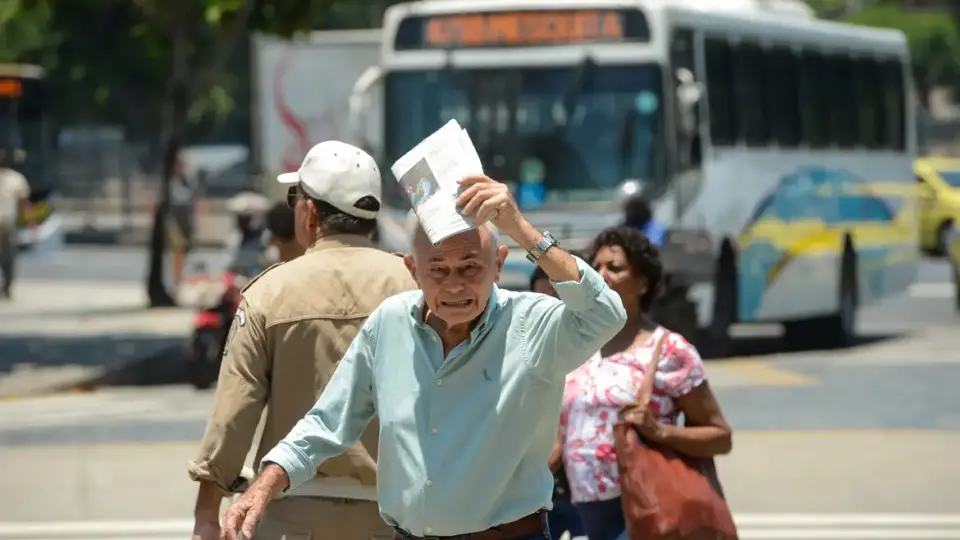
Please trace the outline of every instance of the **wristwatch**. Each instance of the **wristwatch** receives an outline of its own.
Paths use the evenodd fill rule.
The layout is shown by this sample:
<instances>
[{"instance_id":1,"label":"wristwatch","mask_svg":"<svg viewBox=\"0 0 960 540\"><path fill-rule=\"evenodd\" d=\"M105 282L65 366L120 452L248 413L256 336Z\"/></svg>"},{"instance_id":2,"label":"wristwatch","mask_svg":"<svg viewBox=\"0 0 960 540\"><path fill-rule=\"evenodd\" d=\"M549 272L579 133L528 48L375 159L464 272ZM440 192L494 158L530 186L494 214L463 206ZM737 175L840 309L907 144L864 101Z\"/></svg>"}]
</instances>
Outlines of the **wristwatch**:
<instances>
[{"instance_id":1,"label":"wristwatch","mask_svg":"<svg viewBox=\"0 0 960 540\"><path fill-rule=\"evenodd\" d=\"M526 258L531 262L536 264L543 254L549 250L549 249L558 245L558 243L552 235L547 231L543 231L542 237L532 249L528 251Z\"/></svg>"}]
</instances>

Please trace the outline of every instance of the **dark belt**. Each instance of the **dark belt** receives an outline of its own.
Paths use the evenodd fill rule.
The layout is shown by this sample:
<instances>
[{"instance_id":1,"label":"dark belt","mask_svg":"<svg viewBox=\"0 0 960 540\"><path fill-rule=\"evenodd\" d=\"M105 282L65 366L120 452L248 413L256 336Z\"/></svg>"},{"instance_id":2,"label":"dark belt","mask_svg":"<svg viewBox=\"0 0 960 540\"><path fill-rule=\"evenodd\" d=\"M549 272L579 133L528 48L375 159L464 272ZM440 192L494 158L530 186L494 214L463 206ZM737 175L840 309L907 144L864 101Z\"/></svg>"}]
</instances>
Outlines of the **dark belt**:
<instances>
[{"instance_id":1,"label":"dark belt","mask_svg":"<svg viewBox=\"0 0 960 540\"><path fill-rule=\"evenodd\" d=\"M393 540L512 540L538 534L546 534L547 530L546 519L546 510L541 510L533 514L524 517L512 522L495 526L483 531L455 536L430 536L420 537L409 534L402 530L397 528Z\"/></svg>"}]
</instances>

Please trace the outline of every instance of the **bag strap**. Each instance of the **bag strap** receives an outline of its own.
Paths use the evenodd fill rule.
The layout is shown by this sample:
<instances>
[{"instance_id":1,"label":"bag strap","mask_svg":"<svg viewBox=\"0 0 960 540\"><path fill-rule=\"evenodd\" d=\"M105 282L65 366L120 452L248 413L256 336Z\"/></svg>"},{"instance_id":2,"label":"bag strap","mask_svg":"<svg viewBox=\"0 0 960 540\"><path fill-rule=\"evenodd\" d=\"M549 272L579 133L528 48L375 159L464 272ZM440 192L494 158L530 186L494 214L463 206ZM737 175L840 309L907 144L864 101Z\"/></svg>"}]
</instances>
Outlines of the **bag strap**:
<instances>
[{"instance_id":1,"label":"bag strap","mask_svg":"<svg viewBox=\"0 0 960 540\"><path fill-rule=\"evenodd\" d=\"M644 374L644 377L637 395L636 402L642 404L648 403L652 397L655 385L655 378L658 368L664 342L669 335L669 331L663 327L663 334L657 341L650 359L648 372Z\"/></svg>"}]
</instances>

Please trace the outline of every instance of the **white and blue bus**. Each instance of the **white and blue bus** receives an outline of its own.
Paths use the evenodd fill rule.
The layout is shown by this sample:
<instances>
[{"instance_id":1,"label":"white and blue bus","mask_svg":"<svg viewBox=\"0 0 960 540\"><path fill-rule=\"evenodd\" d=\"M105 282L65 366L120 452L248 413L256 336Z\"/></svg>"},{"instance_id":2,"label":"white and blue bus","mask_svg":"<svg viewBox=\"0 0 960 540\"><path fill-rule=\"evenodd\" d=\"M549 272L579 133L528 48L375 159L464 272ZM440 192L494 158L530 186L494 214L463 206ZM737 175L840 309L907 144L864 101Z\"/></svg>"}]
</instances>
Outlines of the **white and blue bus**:
<instances>
[{"instance_id":1,"label":"white and blue bus","mask_svg":"<svg viewBox=\"0 0 960 540\"><path fill-rule=\"evenodd\" d=\"M749 7L744 1L474 0L427 0L395 5L385 14L381 62L358 82L352 111L383 82L383 118L381 159L388 165L452 117L468 129L489 175L511 184L526 216L539 228L550 230L567 249L584 249L599 230L622 221L623 199L639 190L652 201L655 216L668 230L662 256L696 316L699 344L723 350L732 323L783 322L788 337L825 345L846 345L854 336L857 307L904 291L913 280L918 252L911 166L916 151L907 43L902 33L821 21L787 0L778 12ZM408 203L393 179L387 179L380 239L388 250L406 250L403 225ZM525 288L531 268L519 250L513 250L501 285Z\"/></svg>"}]
</instances>

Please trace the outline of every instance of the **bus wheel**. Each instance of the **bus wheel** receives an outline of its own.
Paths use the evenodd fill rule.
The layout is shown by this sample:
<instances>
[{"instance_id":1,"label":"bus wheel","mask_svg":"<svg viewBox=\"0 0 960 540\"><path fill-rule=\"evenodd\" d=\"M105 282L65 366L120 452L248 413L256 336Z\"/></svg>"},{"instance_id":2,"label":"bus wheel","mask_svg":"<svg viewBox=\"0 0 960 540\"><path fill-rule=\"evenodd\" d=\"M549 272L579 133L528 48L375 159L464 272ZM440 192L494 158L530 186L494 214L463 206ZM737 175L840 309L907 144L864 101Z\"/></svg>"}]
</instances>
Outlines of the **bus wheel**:
<instances>
[{"instance_id":1,"label":"bus wheel","mask_svg":"<svg viewBox=\"0 0 960 540\"><path fill-rule=\"evenodd\" d=\"M954 283L955 287L955 306L958 312L960 312L960 261L956 261L951 264L953 272Z\"/></svg>"},{"instance_id":2,"label":"bus wheel","mask_svg":"<svg viewBox=\"0 0 960 540\"><path fill-rule=\"evenodd\" d=\"M937 242L935 255L944 256L949 255L949 246L950 238L953 227L953 221L945 221L939 228L937 232Z\"/></svg>"},{"instance_id":3,"label":"bus wheel","mask_svg":"<svg viewBox=\"0 0 960 540\"><path fill-rule=\"evenodd\" d=\"M720 258L715 281L713 314L709 325L700 330L700 341L699 348L702 356L712 358L723 358L731 355L732 340L730 333L730 328L736 321L737 299L737 274L731 251L725 251Z\"/></svg>"},{"instance_id":4,"label":"bus wheel","mask_svg":"<svg viewBox=\"0 0 960 540\"><path fill-rule=\"evenodd\" d=\"M856 258L852 248L849 244L844 251L841 264L841 274L838 311L834 314L825 317L789 322L784 325L787 342L795 349L828 349L848 347L856 343L856 320L858 308L858 302Z\"/></svg>"}]
</instances>

